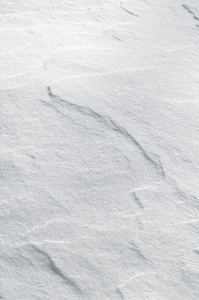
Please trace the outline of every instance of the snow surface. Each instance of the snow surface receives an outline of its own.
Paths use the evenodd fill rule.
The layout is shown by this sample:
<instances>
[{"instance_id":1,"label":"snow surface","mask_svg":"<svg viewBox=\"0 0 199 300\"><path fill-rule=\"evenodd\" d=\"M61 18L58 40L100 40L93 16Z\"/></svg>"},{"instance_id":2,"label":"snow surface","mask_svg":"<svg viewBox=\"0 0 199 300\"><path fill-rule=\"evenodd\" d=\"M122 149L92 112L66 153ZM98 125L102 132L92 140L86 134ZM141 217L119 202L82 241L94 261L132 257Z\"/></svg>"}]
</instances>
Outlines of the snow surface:
<instances>
[{"instance_id":1,"label":"snow surface","mask_svg":"<svg viewBox=\"0 0 199 300\"><path fill-rule=\"evenodd\" d=\"M77 0L0 0L0 62L1 70L0 91L1 108L0 121L1 142L0 161L1 196L0 205L0 299L7 300L79 300L199 300L199 290L199 100L199 0Z\"/></svg>"}]
</instances>

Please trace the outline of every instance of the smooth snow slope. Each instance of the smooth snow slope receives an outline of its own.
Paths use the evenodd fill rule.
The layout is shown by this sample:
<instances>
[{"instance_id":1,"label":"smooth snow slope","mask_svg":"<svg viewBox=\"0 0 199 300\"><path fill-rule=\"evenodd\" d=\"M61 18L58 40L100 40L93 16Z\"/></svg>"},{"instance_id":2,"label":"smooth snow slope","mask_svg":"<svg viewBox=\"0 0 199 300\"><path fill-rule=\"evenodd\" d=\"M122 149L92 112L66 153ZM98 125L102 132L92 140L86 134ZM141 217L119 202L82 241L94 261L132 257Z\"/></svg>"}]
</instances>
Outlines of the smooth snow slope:
<instances>
[{"instance_id":1,"label":"smooth snow slope","mask_svg":"<svg viewBox=\"0 0 199 300\"><path fill-rule=\"evenodd\" d=\"M0 300L78 300L199 300L199 294L199 109L199 0L72 0L28 0L0 0L0 64L1 68L0 93L1 110L0 119L1 146L0 157L1 198L0 203Z\"/></svg>"}]
</instances>

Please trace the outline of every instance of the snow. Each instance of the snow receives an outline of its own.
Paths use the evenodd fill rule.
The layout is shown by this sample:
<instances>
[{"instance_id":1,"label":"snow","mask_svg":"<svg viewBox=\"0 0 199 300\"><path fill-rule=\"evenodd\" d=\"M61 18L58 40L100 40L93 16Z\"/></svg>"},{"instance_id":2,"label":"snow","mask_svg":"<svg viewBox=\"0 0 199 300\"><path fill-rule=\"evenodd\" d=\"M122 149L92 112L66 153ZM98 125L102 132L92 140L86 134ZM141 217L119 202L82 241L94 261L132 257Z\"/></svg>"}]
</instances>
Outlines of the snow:
<instances>
[{"instance_id":1,"label":"snow","mask_svg":"<svg viewBox=\"0 0 199 300\"><path fill-rule=\"evenodd\" d=\"M199 118L199 79L198 75L199 57L199 4L197 0L132 0L83 0L76 1L68 0L32 0L26 1L2 0L0 4L0 53L1 77L0 84L1 96L0 133L1 137L0 168L1 195L0 204L0 300L18 300L75 300L79 299L94 300L199 300L199 228L198 224L199 208Z\"/></svg>"}]
</instances>

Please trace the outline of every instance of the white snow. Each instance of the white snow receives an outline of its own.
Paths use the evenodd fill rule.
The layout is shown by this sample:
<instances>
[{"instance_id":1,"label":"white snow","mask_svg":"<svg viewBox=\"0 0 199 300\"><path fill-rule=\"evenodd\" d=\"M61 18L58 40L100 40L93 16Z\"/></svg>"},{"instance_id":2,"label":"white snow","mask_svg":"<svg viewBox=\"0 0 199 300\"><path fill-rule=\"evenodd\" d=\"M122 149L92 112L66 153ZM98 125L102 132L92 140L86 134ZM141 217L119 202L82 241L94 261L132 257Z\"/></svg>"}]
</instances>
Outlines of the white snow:
<instances>
[{"instance_id":1,"label":"white snow","mask_svg":"<svg viewBox=\"0 0 199 300\"><path fill-rule=\"evenodd\" d=\"M1 112L0 117L0 180L1 184L0 219L0 300L121 300L199 300L199 87L199 2L195 0L77 0L28 0L0 0L0 64L1 68L0 93Z\"/></svg>"}]
</instances>

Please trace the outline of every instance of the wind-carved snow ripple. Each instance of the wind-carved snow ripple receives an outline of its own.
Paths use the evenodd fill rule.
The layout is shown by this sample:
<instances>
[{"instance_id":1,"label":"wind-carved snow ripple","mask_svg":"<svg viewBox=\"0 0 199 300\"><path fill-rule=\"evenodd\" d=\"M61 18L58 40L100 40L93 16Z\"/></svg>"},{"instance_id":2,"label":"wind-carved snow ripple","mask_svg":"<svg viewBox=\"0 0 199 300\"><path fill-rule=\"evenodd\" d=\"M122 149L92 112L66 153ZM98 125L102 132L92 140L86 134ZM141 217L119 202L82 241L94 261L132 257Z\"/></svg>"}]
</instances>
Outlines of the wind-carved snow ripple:
<instances>
[{"instance_id":1,"label":"wind-carved snow ripple","mask_svg":"<svg viewBox=\"0 0 199 300\"><path fill-rule=\"evenodd\" d=\"M115 149L119 150L123 157L123 161L118 165L117 169L124 173L133 172L133 178L138 178L132 186L134 188L144 182L148 182L156 184L165 178L165 173L162 165L158 157L152 158L143 147L127 130L127 129L121 126L113 120L110 116L99 113L89 107L79 105L65 99L63 99L52 92L50 87L48 87L47 92L51 101L42 101L46 106L50 107L65 118L72 118L73 122L78 123L78 126L87 127L87 131L93 131L93 135L97 135L101 140L101 144L105 143L107 139L110 140ZM103 145L108 153L110 151L106 148L110 145ZM115 153L109 153L112 155L111 160L116 153L116 150ZM94 161L95 157L93 157L92 162L93 166ZM126 159L126 163L124 163L124 156ZM90 132L90 138L93 138ZM126 164L128 160L128 168ZM95 143L92 147L95 148ZM114 167L116 167L115 163Z\"/></svg>"},{"instance_id":2,"label":"wind-carved snow ripple","mask_svg":"<svg viewBox=\"0 0 199 300\"><path fill-rule=\"evenodd\" d=\"M45 251L40 249L34 245L32 245L32 248L47 261L48 266L55 276L59 276L64 281L66 285L71 287L74 291L78 293L82 293L81 289L79 288L74 279L71 278L66 276L62 271L56 264L50 255Z\"/></svg>"}]
</instances>

